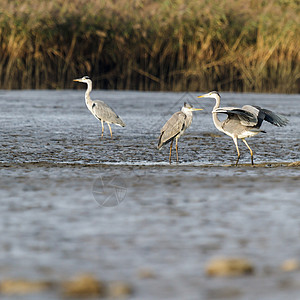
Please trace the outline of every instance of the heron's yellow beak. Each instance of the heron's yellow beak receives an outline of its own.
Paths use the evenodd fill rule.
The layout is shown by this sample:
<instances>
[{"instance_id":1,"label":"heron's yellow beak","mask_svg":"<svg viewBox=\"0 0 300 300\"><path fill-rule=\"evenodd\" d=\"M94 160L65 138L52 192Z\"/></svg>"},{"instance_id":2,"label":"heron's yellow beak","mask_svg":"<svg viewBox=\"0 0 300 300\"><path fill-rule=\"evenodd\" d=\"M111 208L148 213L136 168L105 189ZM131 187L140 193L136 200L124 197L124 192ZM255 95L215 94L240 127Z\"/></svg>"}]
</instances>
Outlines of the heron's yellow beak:
<instances>
[{"instance_id":1,"label":"heron's yellow beak","mask_svg":"<svg viewBox=\"0 0 300 300\"><path fill-rule=\"evenodd\" d=\"M201 98L205 96L206 95L200 95L202 96L198 96L197 98Z\"/></svg>"},{"instance_id":2,"label":"heron's yellow beak","mask_svg":"<svg viewBox=\"0 0 300 300\"><path fill-rule=\"evenodd\" d=\"M200 111L204 109L196 108L192 108L192 111Z\"/></svg>"},{"instance_id":3,"label":"heron's yellow beak","mask_svg":"<svg viewBox=\"0 0 300 300\"><path fill-rule=\"evenodd\" d=\"M79 79L75 79L72 81L79 82L81 81Z\"/></svg>"}]
</instances>

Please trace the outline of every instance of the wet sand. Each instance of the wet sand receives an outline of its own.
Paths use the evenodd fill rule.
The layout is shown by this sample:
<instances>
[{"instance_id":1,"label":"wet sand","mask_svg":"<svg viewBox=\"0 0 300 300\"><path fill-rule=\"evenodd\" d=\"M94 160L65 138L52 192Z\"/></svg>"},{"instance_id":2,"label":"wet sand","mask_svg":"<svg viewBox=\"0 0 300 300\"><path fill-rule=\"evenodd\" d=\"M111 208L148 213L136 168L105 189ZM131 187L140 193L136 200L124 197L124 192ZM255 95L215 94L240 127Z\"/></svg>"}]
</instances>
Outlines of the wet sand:
<instances>
[{"instance_id":1,"label":"wet sand","mask_svg":"<svg viewBox=\"0 0 300 300\"><path fill-rule=\"evenodd\" d=\"M283 262L292 258L299 258L300 249L299 238L299 124L299 96L240 94L224 94L223 106L251 103L280 112L290 119L290 125L280 129L268 124L263 127L268 133L248 140L254 151L255 166L250 166L250 156L245 146L241 145L241 165L233 167L236 157L234 144L230 138L219 134L213 127L210 111L213 105L210 100L197 102L195 95L170 93L94 92L116 109L127 124L126 129L113 127L114 139L110 139L107 127L103 140L99 139L100 125L85 108L82 91L13 91L0 94L2 116L1 123L1 156L0 163L1 227L0 281L10 278L24 278L30 280L45 280L56 284L41 293L20 295L20 299L58 299L62 297L59 283L81 273L91 273L97 278L106 282L120 281L129 283L134 292L127 297L135 299L296 299L300 292L300 271L285 272L280 268ZM157 152L155 147L159 130L172 112L177 111L185 99L206 110L197 114L191 127L179 142L180 164L168 164L168 146ZM254 274L229 278L207 276L205 270L208 262L218 256L247 258L254 267ZM3 294L0 299L17 299L15 295ZM11 101L8 107L5 101Z\"/></svg>"}]
</instances>

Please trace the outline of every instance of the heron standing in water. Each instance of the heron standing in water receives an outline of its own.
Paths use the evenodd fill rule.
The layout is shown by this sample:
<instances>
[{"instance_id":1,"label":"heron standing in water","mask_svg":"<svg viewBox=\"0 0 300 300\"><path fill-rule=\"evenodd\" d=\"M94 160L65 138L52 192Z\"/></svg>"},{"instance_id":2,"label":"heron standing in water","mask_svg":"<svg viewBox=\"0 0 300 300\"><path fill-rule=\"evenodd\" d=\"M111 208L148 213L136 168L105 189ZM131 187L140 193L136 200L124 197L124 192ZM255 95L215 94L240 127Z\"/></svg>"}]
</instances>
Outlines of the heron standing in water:
<instances>
[{"instance_id":1,"label":"heron standing in water","mask_svg":"<svg viewBox=\"0 0 300 300\"><path fill-rule=\"evenodd\" d=\"M187 128L191 126L193 115L193 111L203 110L201 109L194 108L190 105L184 102L184 105L180 111L175 113L171 117L162 128L160 132L161 132L157 148L160 149L164 145L169 142L171 142L170 147L169 162L171 165L171 156L173 141L175 138L176 142L176 152L177 162L179 161L178 154L178 140L184 133Z\"/></svg>"},{"instance_id":2,"label":"heron standing in water","mask_svg":"<svg viewBox=\"0 0 300 300\"><path fill-rule=\"evenodd\" d=\"M111 107L110 107L104 102L100 100L93 100L90 98L90 94L92 90L92 83L91 79L87 76L85 76L79 79L75 79L72 81L86 83L87 85L87 89L85 93L85 99L86 105L87 107L90 111L97 119L101 121L102 128L102 132L101 137L103 137L104 129L104 122L106 122L108 126L110 131L111 137L112 139L112 132L110 124L114 124L125 128L125 124L122 120L114 111Z\"/></svg>"},{"instance_id":3,"label":"heron standing in water","mask_svg":"<svg viewBox=\"0 0 300 300\"><path fill-rule=\"evenodd\" d=\"M220 102L221 98L218 92L213 91L203 95L197 97L200 98L213 98L216 102L212 112L213 121L216 128L220 131L224 133L232 138L235 144L238 155L237 159L236 164L237 167L240 156L238 145L238 139L242 140L250 151L251 157L251 164L254 165L253 158L253 152L246 141L245 138L251 137L256 135L261 132L266 132L260 129L260 128L264 120L276 126L280 127L284 126L288 123L288 119L281 115L273 112L269 110L261 108L257 106L246 105L241 108L231 107L226 107L220 108ZM217 113L227 114L227 119L224 121L220 121L218 117Z\"/></svg>"}]
</instances>

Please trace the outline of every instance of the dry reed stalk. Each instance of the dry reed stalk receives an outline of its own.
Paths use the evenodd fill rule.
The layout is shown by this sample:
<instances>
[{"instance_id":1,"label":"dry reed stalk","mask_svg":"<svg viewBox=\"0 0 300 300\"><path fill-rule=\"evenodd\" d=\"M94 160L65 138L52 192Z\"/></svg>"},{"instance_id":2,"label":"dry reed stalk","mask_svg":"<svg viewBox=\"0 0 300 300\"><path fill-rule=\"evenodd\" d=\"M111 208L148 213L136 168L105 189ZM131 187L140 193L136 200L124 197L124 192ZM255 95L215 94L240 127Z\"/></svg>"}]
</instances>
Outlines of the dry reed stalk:
<instances>
[{"instance_id":1,"label":"dry reed stalk","mask_svg":"<svg viewBox=\"0 0 300 300\"><path fill-rule=\"evenodd\" d=\"M72 88L72 77L88 74L99 81L96 86L102 88L151 90L206 90L215 89L235 91L280 92L299 92L300 64L299 50L300 46L300 8L298 0L271 0L267 2L259 0L246 1L222 0L201 1L195 0L160 1L143 0L131 0L107 1L91 0L84 6L81 1L75 0L70 3L62 0L30 0L18 1L2 0L0 6L0 84L0 88Z\"/></svg>"}]
</instances>

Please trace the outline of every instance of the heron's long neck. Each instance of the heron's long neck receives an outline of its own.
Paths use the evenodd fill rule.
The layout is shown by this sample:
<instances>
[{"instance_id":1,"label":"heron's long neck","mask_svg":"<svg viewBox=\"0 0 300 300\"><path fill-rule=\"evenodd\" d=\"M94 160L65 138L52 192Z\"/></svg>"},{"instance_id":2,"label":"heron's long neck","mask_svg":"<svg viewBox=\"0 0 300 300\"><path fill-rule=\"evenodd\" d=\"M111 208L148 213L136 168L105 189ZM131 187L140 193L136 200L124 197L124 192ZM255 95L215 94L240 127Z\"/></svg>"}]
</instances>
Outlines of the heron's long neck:
<instances>
[{"instance_id":1,"label":"heron's long neck","mask_svg":"<svg viewBox=\"0 0 300 300\"><path fill-rule=\"evenodd\" d=\"M186 116L186 121L185 119L186 124L185 125L185 129L187 129L191 125L193 117L193 112L190 110L184 107L183 106L181 110Z\"/></svg>"},{"instance_id":2,"label":"heron's long neck","mask_svg":"<svg viewBox=\"0 0 300 300\"><path fill-rule=\"evenodd\" d=\"M212 113L213 119L213 121L215 125L218 130L223 131L222 125L222 121L220 121L216 112L214 112ZM213 110L213 111L218 108L219 108L220 104L220 96L216 95L215 98L216 102L214 107Z\"/></svg>"},{"instance_id":3,"label":"heron's long neck","mask_svg":"<svg viewBox=\"0 0 300 300\"><path fill-rule=\"evenodd\" d=\"M91 109L92 103L92 101L90 97L90 93L92 90L92 82L87 82L87 89L85 93L85 101L88 108Z\"/></svg>"},{"instance_id":4,"label":"heron's long neck","mask_svg":"<svg viewBox=\"0 0 300 300\"><path fill-rule=\"evenodd\" d=\"M187 116L186 121L186 128L190 127L191 124L193 119L193 113L192 111L189 111L185 112Z\"/></svg>"}]
</instances>

